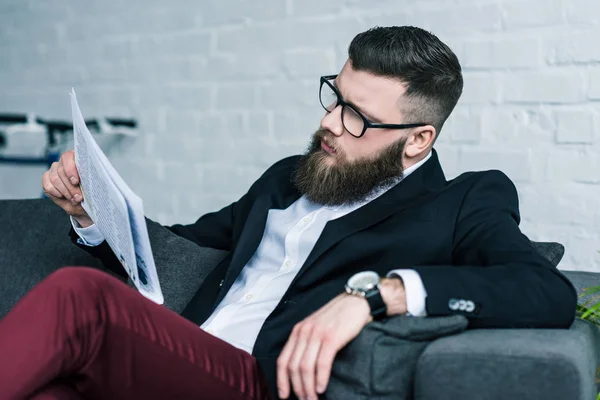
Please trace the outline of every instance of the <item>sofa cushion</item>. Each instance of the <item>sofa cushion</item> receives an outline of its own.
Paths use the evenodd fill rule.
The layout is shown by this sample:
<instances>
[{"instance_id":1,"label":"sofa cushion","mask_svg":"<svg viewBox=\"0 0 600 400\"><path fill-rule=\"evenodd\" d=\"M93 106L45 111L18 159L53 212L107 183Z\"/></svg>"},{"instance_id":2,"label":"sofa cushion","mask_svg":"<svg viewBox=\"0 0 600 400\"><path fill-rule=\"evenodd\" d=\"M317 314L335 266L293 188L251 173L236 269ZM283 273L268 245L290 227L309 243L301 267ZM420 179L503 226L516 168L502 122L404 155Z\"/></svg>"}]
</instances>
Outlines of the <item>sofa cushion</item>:
<instances>
[{"instance_id":1,"label":"sofa cushion","mask_svg":"<svg viewBox=\"0 0 600 400\"><path fill-rule=\"evenodd\" d=\"M46 199L32 199L30 200L0 200L0 207L0 269L0 318L6 314L23 295L52 272L65 265L83 265L100 268L100 262L92 257L84 251L73 245L69 239L70 222L65 212Z\"/></svg>"},{"instance_id":2,"label":"sofa cushion","mask_svg":"<svg viewBox=\"0 0 600 400\"><path fill-rule=\"evenodd\" d=\"M417 366L415 398L457 400L472 398L474 393L478 399L496 399L585 400L595 398L594 373L599 360L596 352L592 350L600 339L596 328L586 321L576 320L570 329L492 329L468 330L459 335L442 338L429 345L422 355Z\"/></svg>"},{"instance_id":3,"label":"sofa cushion","mask_svg":"<svg viewBox=\"0 0 600 400\"><path fill-rule=\"evenodd\" d=\"M539 242L531 241L533 247L556 267L561 260L564 254L565 250L563 245L559 243L553 242Z\"/></svg>"},{"instance_id":4,"label":"sofa cushion","mask_svg":"<svg viewBox=\"0 0 600 400\"><path fill-rule=\"evenodd\" d=\"M430 342L438 338L463 331L468 325L467 319L461 315L445 317L418 318L403 316L394 317L384 322L374 322L366 326L355 340L339 352L335 360L325 398L332 399L411 399L414 388L413 378L419 357Z\"/></svg>"},{"instance_id":5,"label":"sofa cushion","mask_svg":"<svg viewBox=\"0 0 600 400\"><path fill-rule=\"evenodd\" d=\"M196 293L199 287L213 270L216 265L225 258L227 252L210 248L202 247L182 237L176 235L156 222L146 219L147 227L158 276L165 301L164 305L180 314Z\"/></svg>"}]
</instances>

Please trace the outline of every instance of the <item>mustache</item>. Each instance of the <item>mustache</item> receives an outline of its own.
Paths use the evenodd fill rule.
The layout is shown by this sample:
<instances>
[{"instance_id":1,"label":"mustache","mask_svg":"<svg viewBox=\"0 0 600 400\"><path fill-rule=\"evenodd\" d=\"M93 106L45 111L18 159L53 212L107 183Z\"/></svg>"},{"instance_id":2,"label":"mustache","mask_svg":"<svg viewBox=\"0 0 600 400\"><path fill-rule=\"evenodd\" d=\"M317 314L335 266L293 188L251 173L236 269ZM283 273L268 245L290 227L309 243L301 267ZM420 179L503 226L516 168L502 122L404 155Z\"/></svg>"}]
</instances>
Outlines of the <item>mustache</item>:
<instances>
[{"instance_id":1,"label":"mustache","mask_svg":"<svg viewBox=\"0 0 600 400\"><path fill-rule=\"evenodd\" d=\"M314 145L320 147L320 140L324 141L326 145L336 151L338 150L338 147L334 140L332 139L330 134L325 130L321 128L320 128L314 133L313 137Z\"/></svg>"}]
</instances>

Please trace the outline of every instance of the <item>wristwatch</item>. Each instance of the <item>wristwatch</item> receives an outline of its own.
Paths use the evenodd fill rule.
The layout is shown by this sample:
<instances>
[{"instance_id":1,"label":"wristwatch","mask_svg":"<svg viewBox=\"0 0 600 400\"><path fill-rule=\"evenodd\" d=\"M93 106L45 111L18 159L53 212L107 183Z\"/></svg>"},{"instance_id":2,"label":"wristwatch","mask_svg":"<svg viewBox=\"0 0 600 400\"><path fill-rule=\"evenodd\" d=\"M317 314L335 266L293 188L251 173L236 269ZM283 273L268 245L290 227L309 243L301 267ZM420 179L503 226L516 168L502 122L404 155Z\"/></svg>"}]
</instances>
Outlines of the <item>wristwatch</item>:
<instances>
[{"instance_id":1,"label":"wristwatch","mask_svg":"<svg viewBox=\"0 0 600 400\"><path fill-rule=\"evenodd\" d=\"M346 282L345 289L346 293L363 297L367 300L371 310L371 315L374 320L379 320L385 317L387 312L387 308L379 289L380 277L376 272L370 271L365 271L354 275Z\"/></svg>"}]
</instances>

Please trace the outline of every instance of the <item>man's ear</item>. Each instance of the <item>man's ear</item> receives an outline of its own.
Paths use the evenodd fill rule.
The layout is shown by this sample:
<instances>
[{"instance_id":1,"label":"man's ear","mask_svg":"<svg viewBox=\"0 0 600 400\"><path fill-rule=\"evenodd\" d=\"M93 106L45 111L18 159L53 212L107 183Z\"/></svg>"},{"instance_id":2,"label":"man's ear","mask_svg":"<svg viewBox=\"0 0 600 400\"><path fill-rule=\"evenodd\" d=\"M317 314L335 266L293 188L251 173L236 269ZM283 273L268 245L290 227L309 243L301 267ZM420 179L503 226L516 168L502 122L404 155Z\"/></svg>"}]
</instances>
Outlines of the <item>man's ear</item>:
<instances>
[{"instance_id":1,"label":"man's ear","mask_svg":"<svg viewBox=\"0 0 600 400\"><path fill-rule=\"evenodd\" d=\"M429 151L433 144L437 135L436 129L431 125L427 125L425 126L416 128L408 135L408 139L405 148L405 154L407 158L414 158Z\"/></svg>"}]
</instances>

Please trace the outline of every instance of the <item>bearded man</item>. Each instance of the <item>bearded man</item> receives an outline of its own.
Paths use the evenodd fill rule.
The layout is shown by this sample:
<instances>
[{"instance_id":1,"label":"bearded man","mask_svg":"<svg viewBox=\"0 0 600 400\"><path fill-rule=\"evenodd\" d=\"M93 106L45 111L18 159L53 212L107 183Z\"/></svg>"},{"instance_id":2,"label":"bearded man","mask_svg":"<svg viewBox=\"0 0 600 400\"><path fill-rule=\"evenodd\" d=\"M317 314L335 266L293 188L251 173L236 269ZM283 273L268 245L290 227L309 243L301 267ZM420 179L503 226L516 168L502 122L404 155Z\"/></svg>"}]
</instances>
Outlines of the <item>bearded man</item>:
<instances>
[{"instance_id":1,"label":"bearded man","mask_svg":"<svg viewBox=\"0 0 600 400\"><path fill-rule=\"evenodd\" d=\"M319 98L325 113L306 153L279 161L266 171L238 201L193 223L168 227L172 232L201 246L229 251L227 258L211 273L185 311L187 319L149 301L109 274L86 268L64 268L51 275L21 300L0 324L0 397L4 399L29 398L200 398L245 399L289 398L315 399L326 390L335 355L373 320L404 314L417 318L458 314L468 317L470 328L511 327L569 327L575 316L576 292L568 280L533 248L527 237L520 232L517 192L512 182L500 171L469 172L447 181L433 146L461 94L463 83L459 61L451 49L432 34L416 27L380 27L358 34L349 45L348 59L339 74L320 77ZM72 217L72 239L116 272L123 268L88 215L81 208L82 195L72 153L67 153L44 174L43 187L48 196Z\"/></svg>"}]
</instances>

